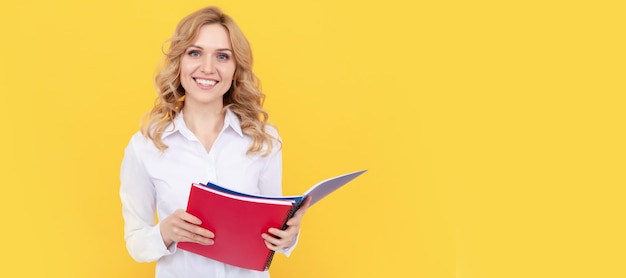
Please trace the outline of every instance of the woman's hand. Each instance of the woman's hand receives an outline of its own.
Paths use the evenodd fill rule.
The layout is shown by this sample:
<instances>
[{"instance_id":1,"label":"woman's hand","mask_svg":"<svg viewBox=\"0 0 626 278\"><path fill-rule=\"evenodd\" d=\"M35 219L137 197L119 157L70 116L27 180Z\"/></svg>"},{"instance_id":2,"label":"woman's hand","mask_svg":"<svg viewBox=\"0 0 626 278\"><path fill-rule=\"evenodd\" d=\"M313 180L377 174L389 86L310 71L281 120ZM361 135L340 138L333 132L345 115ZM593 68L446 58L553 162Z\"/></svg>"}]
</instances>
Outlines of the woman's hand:
<instances>
[{"instance_id":1,"label":"woman's hand","mask_svg":"<svg viewBox=\"0 0 626 278\"><path fill-rule=\"evenodd\" d=\"M263 233L262 237L265 241L266 246L271 250L276 251L283 249L288 248L294 245L296 240L297 235L300 229L300 225L303 217L310 204L310 197L307 197L301 207L295 212L294 216L287 221L287 227L284 231L276 228L271 228L267 231L271 234Z\"/></svg>"},{"instance_id":2,"label":"woman's hand","mask_svg":"<svg viewBox=\"0 0 626 278\"><path fill-rule=\"evenodd\" d=\"M204 245L212 245L214 234L210 231L199 226L201 224L201 220L179 208L171 215L164 219L160 223L160 230L164 243L168 247L175 242L193 242Z\"/></svg>"}]
</instances>

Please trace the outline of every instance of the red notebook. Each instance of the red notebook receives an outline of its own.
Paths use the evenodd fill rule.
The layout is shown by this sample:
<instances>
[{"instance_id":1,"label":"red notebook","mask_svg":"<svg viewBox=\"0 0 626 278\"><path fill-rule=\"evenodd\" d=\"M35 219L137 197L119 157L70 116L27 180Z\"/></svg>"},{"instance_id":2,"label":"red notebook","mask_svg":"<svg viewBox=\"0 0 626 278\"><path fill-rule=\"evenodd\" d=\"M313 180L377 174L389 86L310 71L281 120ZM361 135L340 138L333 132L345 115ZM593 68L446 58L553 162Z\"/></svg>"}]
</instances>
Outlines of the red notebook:
<instances>
[{"instance_id":1,"label":"red notebook","mask_svg":"<svg viewBox=\"0 0 626 278\"><path fill-rule=\"evenodd\" d=\"M188 205L187 212L203 220L202 227L214 232L215 236L213 245L206 246L194 243L184 242L177 243L177 247L224 263L244 268L262 271L266 270L270 265L274 252L267 248L261 235L267 232L270 227L282 228L291 214L294 207L295 202L291 200L279 200L263 198L252 198L219 191L201 184L192 184Z\"/></svg>"},{"instance_id":2,"label":"red notebook","mask_svg":"<svg viewBox=\"0 0 626 278\"><path fill-rule=\"evenodd\" d=\"M270 227L285 229L287 221L300 206L306 197L311 197L310 207L367 170L356 171L324 180L313 186L302 195L281 197L272 197L244 194L211 183L203 184L192 184L186 211L202 220L201 226L215 233L214 244L206 246L194 243L182 242L177 243L178 248L185 250L228 264L244 268L262 271L269 269L274 253L265 244L261 234L266 233Z\"/></svg>"}]
</instances>

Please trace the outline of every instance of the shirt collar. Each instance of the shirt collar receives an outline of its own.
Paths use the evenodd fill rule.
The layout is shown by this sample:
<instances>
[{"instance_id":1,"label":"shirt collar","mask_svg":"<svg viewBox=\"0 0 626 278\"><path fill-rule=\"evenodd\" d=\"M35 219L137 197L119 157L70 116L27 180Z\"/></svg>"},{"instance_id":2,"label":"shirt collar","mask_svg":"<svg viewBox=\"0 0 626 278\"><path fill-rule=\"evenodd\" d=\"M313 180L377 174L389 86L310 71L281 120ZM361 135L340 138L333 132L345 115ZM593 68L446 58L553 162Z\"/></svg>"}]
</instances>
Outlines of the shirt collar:
<instances>
[{"instance_id":1,"label":"shirt collar","mask_svg":"<svg viewBox=\"0 0 626 278\"><path fill-rule=\"evenodd\" d=\"M181 110L176 116L174 120L165 130L161 138L165 138L174 133L179 132L184 136L188 138L194 138L191 131L187 127L184 121L183 116L183 111ZM230 127L232 129L240 136L244 136L242 131L239 117L233 112L227 108L224 120L224 125L222 131Z\"/></svg>"},{"instance_id":2,"label":"shirt collar","mask_svg":"<svg viewBox=\"0 0 626 278\"><path fill-rule=\"evenodd\" d=\"M232 128L239 136L243 137L244 135L241 128L241 123L239 117L233 112L229 109L227 109L224 121L224 126L223 130L228 127Z\"/></svg>"}]
</instances>

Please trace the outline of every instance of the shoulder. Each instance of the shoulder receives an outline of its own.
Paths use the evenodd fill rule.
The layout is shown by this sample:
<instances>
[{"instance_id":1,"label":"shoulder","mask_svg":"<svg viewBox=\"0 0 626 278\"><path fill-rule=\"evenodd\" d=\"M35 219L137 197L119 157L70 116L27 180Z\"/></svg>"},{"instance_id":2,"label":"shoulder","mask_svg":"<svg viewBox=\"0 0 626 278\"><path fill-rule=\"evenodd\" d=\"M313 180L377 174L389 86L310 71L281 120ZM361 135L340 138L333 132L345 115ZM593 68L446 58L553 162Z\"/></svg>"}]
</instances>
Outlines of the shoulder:
<instances>
[{"instance_id":1,"label":"shoulder","mask_svg":"<svg viewBox=\"0 0 626 278\"><path fill-rule=\"evenodd\" d=\"M150 139L145 136L139 131L132 135L126 148L126 152L131 151L139 156L148 152L154 152L158 150Z\"/></svg>"},{"instance_id":2,"label":"shoulder","mask_svg":"<svg viewBox=\"0 0 626 278\"><path fill-rule=\"evenodd\" d=\"M271 124L265 124L264 129L266 133L273 137L280 139L280 136L277 127Z\"/></svg>"},{"instance_id":3,"label":"shoulder","mask_svg":"<svg viewBox=\"0 0 626 278\"><path fill-rule=\"evenodd\" d=\"M270 136L274 145L278 145L278 146L282 145L282 139L278 131L277 127L271 124L266 124L264 127L264 132Z\"/></svg>"},{"instance_id":4,"label":"shoulder","mask_svg":"<svg viewBox=\"0 0 626 278\"><path fill-rule=\"evenodd\" d=\"M148 138L143 135L140 131L137 131L130 137L129 146L134 146L138 144L143 144Z\"/></svg>"},{"instance_id":5,"label":"shoulder","mask_svg":"<svg viewBox=\"0 0 626 278\"><path fill-rule=\"evenodd\" d=\"M266 124L264 127L264 132L268 135L270 136L269 141L271 141L272 147L272 153L281 152L283 143L280 135L276 126L270 124ZM264 149L269 145L266 142Z\"/></svg>"}]
</instances>

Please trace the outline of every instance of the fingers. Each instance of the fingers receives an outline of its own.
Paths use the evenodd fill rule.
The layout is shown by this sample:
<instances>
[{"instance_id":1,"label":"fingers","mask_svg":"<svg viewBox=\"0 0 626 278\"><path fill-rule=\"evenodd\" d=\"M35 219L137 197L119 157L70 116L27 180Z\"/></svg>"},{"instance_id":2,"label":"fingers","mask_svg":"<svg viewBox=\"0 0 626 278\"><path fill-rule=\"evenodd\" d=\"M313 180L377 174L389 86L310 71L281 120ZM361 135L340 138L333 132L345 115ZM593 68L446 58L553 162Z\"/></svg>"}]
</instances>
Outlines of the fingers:
<instances>
[{"instance_id":1,"label":"fingers","mask_svg":"<svg viewBox=\"0 0 626 278\"><path fill-rule=\"evenodd\" d=\"M178 225L175 226L175 228L180 228L191 233L200 235L201 236L209 238L213 238L214 234L210 231L206 229L199 226L202 223L200 219L182 210L178 210L173 214L177 217L182 221L177 222Z\"/></svg>"},{"instance_id":2,"label":"fingers","mask_svg":"<svg viewBox=\"0 0 626 278\"><path fill-rule=\"evenodd\" d=\"M274 228L270 228L268 231L270 234L278 238L288 238L288 237L296 234L293 230L297 231L296 229L289 227L291 228L285 229L287 230L282 230Z\"/></svg>"},{"instance_id":3,"label":"fingers","mask_svg":"<svg viewBox=\"0 0 626 278\"><path fill-rule=\"evenodd\" d=\"M269 234L265 233L262 234L262 237L265 241L266 246L270 249L275 251L286 248L291 247L295 242L296 238L299 228L293 226L283 230L273 228L268 229Z\"/></svg>"},{"instance_id":4,"label":"fingers","mask_svg":"<svg viewBox=\"0 0 626 278\"><path fill-rule=\"evenodd\" d=\"M176 237L176 242L193 242L206 245L213 244L212 238L214 238L214 234L210 231L201 227L186 222L182 222L180 226L173 227L173 232Z\"/></svg>"},{"instance_id":5,"label":"fingers","mask_svg":"<svg viewBox=\"0 0 626 278\"><path fill-rule=\"evenodd\" d=\"M175 211L174 214L175 215L181 219L192 224L199 225L203 222L198 218L180 209L179 209Z\"/></svg>"},{"instance_id":6,"label":"fingers","mask_svg":"<svg viewBox=\"0 0 626 278\"><path fill-rule=\"evenodd\" d=\"M281 243L281 239L273 237L273 236L266 234L268 233L263 233L262 236L266 243L267 246L268 244L273 247L277 247ZM273 250L275 249L271 248L269 248Z\"/></svg>"},{"instance_id":7,"label":"fingers","mask_svg":"<svg viewBox=\"0 0 626 278\"><path fill-rule=\"evenodd\" d=\"M202 227L198 226L201 222L198 218L182 210L177 210L171 215L163 220L160 225L161 233L165 244L168 246L175 242L192 242L205 245L209 245L213 244L214 233Z\"/></svg>"},{"instance_id":8,"label":"fingers","mask_svg":"<svg viewBox=\"0 0 626 278\"><path fill-rule=\"evenodd\" d=\"M189 232L208 238L214 238L214 233L206 229L199 226L188 223L185 224L187 225L185 225L188 231L191 231Z\"/></svg>"},{"instance_id":9,"label":"fingers","mask_svg":"<svg viewBox=\"0 0 626 278\"><path fill-rule=\"evenodd\" d=\"M203 236L197 233L194 233L187 230L179 229L177 229L174 231L176 242L192 242L204 245L211 245L214 243L212 238L207 237Z\"/></svg>"},{"instance_id":10,"label":"fingers","mask_svg":"<svg viewBox=\"0 0 626 278\"><path fill-rule=\"evenodd\" d=\"M277 238L263 232L262 237L265 241L264 241L267 248L274 251L278 251L278 250L287 248L293 245L295 241L295 237L291 238Z\"/></svg>"}]
</instances>

